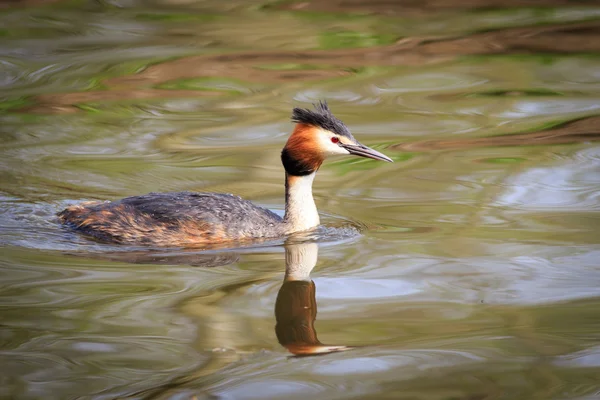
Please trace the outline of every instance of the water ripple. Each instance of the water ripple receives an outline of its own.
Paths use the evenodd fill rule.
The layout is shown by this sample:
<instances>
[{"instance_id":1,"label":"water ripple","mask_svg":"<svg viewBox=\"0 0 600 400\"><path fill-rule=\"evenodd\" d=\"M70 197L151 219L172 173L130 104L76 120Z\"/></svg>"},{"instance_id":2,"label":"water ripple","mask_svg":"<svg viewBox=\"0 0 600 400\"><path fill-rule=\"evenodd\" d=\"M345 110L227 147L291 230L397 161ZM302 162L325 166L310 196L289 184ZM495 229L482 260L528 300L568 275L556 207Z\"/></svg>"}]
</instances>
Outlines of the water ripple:
<instances>
[{"instance_id":1,"label":"water ripple","mask_svg":"<svg viewBox=\"0 0 600 400\"><path fill-rule=\"evenodd\" d=\"M473 10L451 1L436 9L427 2L279 2L258 7L241 1L184 3L111 1L107 3L8 4L0 17L1 114L0 281L2 382L0 397L59 399L68 397L119 398L402 398L597 398L599 278L598 222L600 153L596 140L600 69L596 55L599 7L583 1L541 9L513 1L496 8L484 0L472 0ZM290 129L290 109L325 98L360 140L394 157L394 165L354 157L324 163L313 190L325 226L311 232L232 249L149 249L96 243L59 226L54 215L65 206L89 199L112 199L155 191L201 190L234 192L283 214L283 173L279 155ZM320 260L291 298L294 312L276 306L285 275L284 244L291 246L319 242ZM299 326L293 341L280 343L276 309ZM296 357L315 349L345 349L316 357ZM305 307L299 294L312 295Z\"/></svg>"},{"instance_id":2,"label":"water ripple","mask_svg":"<svg viewBox=\"0 0 600 400\"><path fill-rule=\"evenodd\" d=\"M583 150L560 162L546 167L540 167L530 168L506 181L507 187L494 203L498 206L510 207L522 210L550 210L569 211L598 210L600 203L600 193L598 189L600 182L600 147L596 146Z\"/></svg>"}]
</instances>

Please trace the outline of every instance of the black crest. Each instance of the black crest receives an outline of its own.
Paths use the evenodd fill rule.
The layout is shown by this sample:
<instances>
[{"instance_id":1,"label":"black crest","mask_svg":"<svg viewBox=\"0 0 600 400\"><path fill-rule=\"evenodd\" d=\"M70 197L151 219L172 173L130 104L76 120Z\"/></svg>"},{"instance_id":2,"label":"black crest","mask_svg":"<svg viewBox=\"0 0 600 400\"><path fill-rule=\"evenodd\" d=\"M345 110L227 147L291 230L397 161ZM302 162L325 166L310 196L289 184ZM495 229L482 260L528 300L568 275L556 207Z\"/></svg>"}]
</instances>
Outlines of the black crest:
<instances>
[{"instance_id":1,"label":"black crest","mask_svg":"<svg viewBox=\"0 0 600 400\"><path fill-rule=\"evenodd\" d=\"M319 103L313 105L315 109L313 110L298 108L293 108L292 118L292 122L305 124L319 127L325 130L327 130L342 136L353 138L349 130L344 123L335 117L331 112L326 101L319 101Z\"/></svg>"}]
</instances>

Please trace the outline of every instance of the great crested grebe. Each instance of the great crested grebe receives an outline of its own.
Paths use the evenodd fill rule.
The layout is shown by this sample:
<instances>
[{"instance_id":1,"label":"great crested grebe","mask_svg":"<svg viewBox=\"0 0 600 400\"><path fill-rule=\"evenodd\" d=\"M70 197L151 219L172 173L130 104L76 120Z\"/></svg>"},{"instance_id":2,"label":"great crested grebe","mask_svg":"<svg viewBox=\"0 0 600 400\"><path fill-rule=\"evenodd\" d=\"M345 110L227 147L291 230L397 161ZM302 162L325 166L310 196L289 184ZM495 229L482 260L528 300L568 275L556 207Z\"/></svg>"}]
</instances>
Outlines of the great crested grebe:
<instances>
[{"instance_id":1,"label":"great crested grebe","mask_svg":"<svg viewBox=\"0 0 600 400\"><path fill-rule=\"evenodd\" d=\"M319 225L319 217L312 195L312 185L316 172L327 157L333 155L356 155L391 162L390 158L379 152L360 144L352 135L347 127L331 113L326 102L322 101L314 105L315 110L293 108L292 121L296 123L295 128L282 151L281 158L285 171L285 214L283 218L268 210L231 194L186 192L158 193L130 197L110 202L88 202L66 208L58 214L60 222L100 241L123 244L186 247L244 240L276 237L311 229Z\"/></svg>"}]
</instances>

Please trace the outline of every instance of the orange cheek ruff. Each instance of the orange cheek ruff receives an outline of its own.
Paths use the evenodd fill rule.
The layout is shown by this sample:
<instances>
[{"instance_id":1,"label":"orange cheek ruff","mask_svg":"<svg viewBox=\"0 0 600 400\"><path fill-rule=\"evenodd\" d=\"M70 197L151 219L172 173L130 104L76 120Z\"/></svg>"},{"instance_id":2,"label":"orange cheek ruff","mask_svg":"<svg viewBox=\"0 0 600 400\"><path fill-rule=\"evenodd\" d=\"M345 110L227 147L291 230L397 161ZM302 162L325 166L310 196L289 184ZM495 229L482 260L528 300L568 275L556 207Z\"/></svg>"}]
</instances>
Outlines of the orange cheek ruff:
<instances>
[{"instance_id":1,"label":"orange cheek ruff","mask_svg":"<svg viewBox=\"0 0 600 400\"><path fill-rule=\"evenodd\" d=\"M124 244L152 245L174 247L187 247L227 241L231 240L221 227L199 221L181 220L171 223L160 222L132 207L107 203L92 203L68 207L58 215L61 222L68 225L82 233L104 242Z\"/></svg>"},{"instance_id":2,"label":"orange cheek ruff","mask_svg":"<svg viewBox=\"0 0 600 400\"><path fill-rule=\"evenodd\" d=\"M316 138L319 133L317 128L313 126L299 123L296 126L292 134L288 140L285 147L289 153L290 156L312 170L317 171L322 164L324 160L323 152Z\"/></svg>"}]
</instances>

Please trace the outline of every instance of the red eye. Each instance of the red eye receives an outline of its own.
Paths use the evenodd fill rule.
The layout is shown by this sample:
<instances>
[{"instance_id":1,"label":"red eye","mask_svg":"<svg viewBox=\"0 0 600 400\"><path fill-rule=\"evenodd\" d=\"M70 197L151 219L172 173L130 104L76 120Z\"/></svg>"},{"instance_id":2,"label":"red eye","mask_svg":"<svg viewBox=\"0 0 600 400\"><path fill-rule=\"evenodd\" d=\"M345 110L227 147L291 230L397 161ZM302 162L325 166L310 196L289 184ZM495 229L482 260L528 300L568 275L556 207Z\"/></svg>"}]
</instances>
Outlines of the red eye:
<instances>
[{"instance_id":1,"label":"red eye","mask_svg":"<svg viewBox=\"0 0 600 400\"><path fill-rule=\"evenodd\" d=\"M336 137L332 137L331 140L331 142L335 144L339 142L339 138Z\"/></svg>"}]
</instances>

